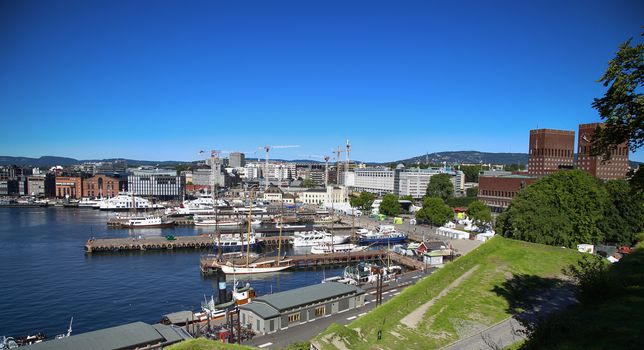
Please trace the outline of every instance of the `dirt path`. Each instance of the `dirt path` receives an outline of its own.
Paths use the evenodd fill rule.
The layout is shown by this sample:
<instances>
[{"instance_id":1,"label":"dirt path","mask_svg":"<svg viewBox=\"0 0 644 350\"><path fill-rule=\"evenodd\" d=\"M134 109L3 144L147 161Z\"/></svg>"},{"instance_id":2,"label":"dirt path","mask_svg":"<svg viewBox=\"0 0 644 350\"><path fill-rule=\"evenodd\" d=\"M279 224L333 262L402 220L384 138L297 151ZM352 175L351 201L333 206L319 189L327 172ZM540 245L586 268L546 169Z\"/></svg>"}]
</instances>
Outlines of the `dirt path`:
<instances>
[{"instance_id":1,"label":"dirt path","mask_svg":"<svg viewBox=\"0 0 644 350\"><path fill-rule=\"evenodd\" d=\"M418 324L422 319L424 315L430 307L434 305L435 302L444 296L451 291L451 290L459 285L475 271L479 268L479 265L476 265L460 276L451 283L436 296L403 318L401 319L401 323L406 326L410 328L416 328Z\"/></svg>"}]
</instances>

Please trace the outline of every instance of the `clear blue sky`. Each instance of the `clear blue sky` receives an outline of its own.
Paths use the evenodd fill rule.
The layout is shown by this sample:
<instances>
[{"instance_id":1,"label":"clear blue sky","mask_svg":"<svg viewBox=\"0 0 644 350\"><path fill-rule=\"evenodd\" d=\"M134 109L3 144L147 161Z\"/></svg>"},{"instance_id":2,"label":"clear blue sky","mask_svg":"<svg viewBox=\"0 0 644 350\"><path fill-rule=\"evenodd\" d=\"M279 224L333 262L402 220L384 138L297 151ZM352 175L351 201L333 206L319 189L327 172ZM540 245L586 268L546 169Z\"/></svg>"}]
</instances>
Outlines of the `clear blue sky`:
<instances>
[{"instance_id":1,"label":"clear blue sky","mask_svg":"<svg viewBox=\"0 0 644 350\"><path fill-rule=\"evenodd\" d=\"M367 161L391 161L434 151L465 150L527 152L529 129L539 127L577 130L578 123L600 121L591 105L593 97L602 96L604 88L596 82L622 41L642 34L644 2L640 1L290 1L158 1L80 1L0 0L0 155L25 156L59 155L83 159L115 157L156 160L194 160L201 149L253 150L262 145L299 144L299 149L276 150L272 156L291 159L309 155L325 155L349 138L353 145L352 158ZM644 150L630 158L644 161Z\"/></svg>"}]
</instances>

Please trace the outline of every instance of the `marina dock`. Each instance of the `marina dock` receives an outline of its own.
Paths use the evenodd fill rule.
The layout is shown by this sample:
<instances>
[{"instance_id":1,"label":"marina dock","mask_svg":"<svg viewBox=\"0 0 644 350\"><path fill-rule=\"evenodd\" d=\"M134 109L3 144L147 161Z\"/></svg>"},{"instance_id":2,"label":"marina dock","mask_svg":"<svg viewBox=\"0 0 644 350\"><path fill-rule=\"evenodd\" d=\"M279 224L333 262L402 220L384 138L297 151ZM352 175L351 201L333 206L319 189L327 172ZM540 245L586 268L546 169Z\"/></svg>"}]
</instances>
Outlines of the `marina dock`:
<instances>
[{"instance_id":1,"label":"marina dock","mask_svg":"<svg viewBox=\"0 0 644 350\"><path fill-rule=\"evenodd\" d=\"M389 254L387 250L369 250L360 252L346 253L316 254L296 255L286 256L285 259L289 259L294 268L303 268L332 265L344 265L366 261L385 261L389 259L396 264L401 265L414 270L419 270L425 267L423 263L419 261L393 253ZM219 271L218 264L224 264L227 262L221 262L217 263L217 257L211 255L200 258L200 269L204 275L217 274ZM276 257L264 258L251 260L251 263L266 261L274 261ZM243 259L231 262L237 264L243 264Z\"/></svg>"},{"instance_id":2,"label":"marina dock","mask_svg":"<svg viewBox=\"0 0 644 350\"><path fill-rule=\"evenodd\" d=\"M91 239L86 242L85 247L86 253L99 252L107 252L157 250L190 249L203 249L215 247L216 237L208 236L176 236L171 240L166 237L152 237L139 239L135 238L119 238L97 239ZM256 239L257 241L271 246L276 245L281 238L270 236ZM282 244L291 244L293 240L293 236L281 236Z\"/></svg>"}]
</instances>

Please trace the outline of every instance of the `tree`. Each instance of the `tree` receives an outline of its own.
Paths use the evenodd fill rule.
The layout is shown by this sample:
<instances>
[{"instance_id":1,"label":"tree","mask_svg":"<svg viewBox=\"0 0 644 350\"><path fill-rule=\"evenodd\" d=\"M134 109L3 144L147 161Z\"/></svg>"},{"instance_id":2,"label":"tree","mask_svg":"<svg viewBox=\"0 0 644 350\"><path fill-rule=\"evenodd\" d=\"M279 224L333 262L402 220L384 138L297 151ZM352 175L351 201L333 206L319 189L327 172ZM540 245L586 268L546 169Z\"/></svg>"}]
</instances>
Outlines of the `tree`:
<instances>
[{"instance_id":1,"label":"tree","mask_svg":"<svg viewBox=\"0 0 644 350\"><path fill-rule=\"evenodd\" d=\"M379 210L380 214L391 216L395 216L399 215L402 211L401 205L398 201L398 197L392 194L386 194L383 198L382 202L380 204Z\"/></svg>"},{"instance_id":2,"label":"tree","mask_svg":"<svg viewBox=\"0 0 644 350\"><path fill-rule=\"evenodd\" d=\"M351 198L350 203L351 207L358 208L365 212L369 212L371 211L371 207L375 199L375 195L371 193L367 192L361 192L359 196Z\"/></svg>"},{"instance_id":3,"label":"tree","mask_svg":"<svg viewBox=\"0 0 644 350\"><path fill-rule=\"evenodd\" d=\"M641 196L631 192L628 182L624 180L612 180L605 183L605 187L607 191L609 204L605 206L604 219L600 224L600 228L605 235L607 242L619 244L630 244L636 241L635 235L644 229L644 202Z\"/></svg>"},{"instance_id":4,"label":"tree","mask_svg":"<svg viewBox=\"0 0 644 350\"><path fill-rule=\"evenodd\" d=\"M599 226L600 222L604 219L605 207L608 203L608 196L606 190L598 180L587 172L579 170L557 172L541 179L519 192L507 209L497 218L496 231L506 237L532 242L574 248L576 244L585 243L597 244L603 242L605 237Z\"/></svg>"},{"instance_id":5,"label":"tree","mask_svg":"<svg viewBox=\"0 0 644 350\"><path fill-rule=\"evenodd\" d=\"M481 172L482 168L479 164L475 166L461 166L460 169L464 173L465 177L465 182L478 182L479 174Z\"/></svg>"},{"instance_id":6,"label":"tree","mask_svg":"<svg viewBox=\"0 0 644 350\"><path fill-rule=\"evenodd\" d=\"M478 186L476 187L472 187L467 189L466 192L466 196L469 197L477 197L478 193Z\"/></svg>"},{"instance_id":7,"label":"tree","mask_svg":"<svg viewBox=\"0 0 644 350\"><path fill-rule=\"evenodd\" d=\"M515 164L504 165L504 170L507 171L516 171L523 170L525 165L513 163Z\"/></svg>"},{"instance_id":8,"label":"tree","mask_svg":"<svg viewBox=\"0 0 644 350\"><path fill-rule=\"evenodd\" d=\"M408 200L412 202L412 203L414 202L414 198L410 195L404 195L406 196L401 196L400 199L403 200Z\"/></svg>"},{"instance_id":9,"label":"tree","mask_svg":"<svg viewBox=\"0 0 644 350\"><path fill-rule=\"evenodd\" d=\"M313 178L307 177L302 181L302 185L307 188L311 188L316 187L317 184Z\"/></svg>"},{"instance_id":10,"label":"tree","mask_svg":"<svg viewBox=\"0 0 644 350\"><path fill-rule=\"evenodd\" d=\"M468 206L468 216L478 225L486 224L492 222L491 210L488 206L477 200L472 202Z\"/></svg>"},{"instance_id":11,"label":"tree","mask_svg":"<svg viewBox=\"0 0 644 350\"><path fill-rule=\"evenodd\" d=\"M416 214L416 218L418 221L427 222L434 226L441 226L452 219L453 219L454 215L454 211L447 205L444 202L441 198L435 197L426 197L423 201L423 206Z\"/></svg>"},{"instance_id":12,"label":"tree","mask_svg":"<svg viewBox=\"0 0 644 350\"><path fill-rule=\"evenodd\" d=\"M451 181L451 175L447 174L442 173L442 174L433 175L430 179L426 192L428 197L438 197L445 201L449 198L453 196L454 187Z\"/></svg>"},{"instance_id":13,"label":"tree","mask_svg":"<svg viewBox=\"0 0 644 350\"><path fill-rule=\"evenodd\" d=\"M608 89L602 98L595 98L592 105L599 113L605 124L605 128L598 128L593 138L592 146L594 154L602 154L605 159L609 159L612 151L620 144L627 142L631 151L635 151L644 144L644 97L641 93L644 81L644 44L631 45L632 39L630 39L621 45L615 57L610 61L606 71L599 80Z\"/></svg>"}]
</instances>

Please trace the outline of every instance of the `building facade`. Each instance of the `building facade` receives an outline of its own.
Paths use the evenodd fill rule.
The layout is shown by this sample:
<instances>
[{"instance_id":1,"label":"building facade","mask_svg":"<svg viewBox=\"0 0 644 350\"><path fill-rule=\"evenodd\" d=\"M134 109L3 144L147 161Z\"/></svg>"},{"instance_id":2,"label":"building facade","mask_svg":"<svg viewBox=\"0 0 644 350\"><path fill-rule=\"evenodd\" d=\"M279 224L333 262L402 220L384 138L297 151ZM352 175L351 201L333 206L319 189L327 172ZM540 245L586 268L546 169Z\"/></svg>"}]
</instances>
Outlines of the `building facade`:
<instances>
[{"instance_id":1,"label":"building facade","mask_svg":"<svg viewBox=\"0 0 644 350\"><path fill-rule=\"evenodd\" d=\"M373 193L379 195L383 195L389 193L394 193L394 186L396 179L396 171L388 168L373 168L355 169L354 182L353 188L357 191L364 191Z\"/></svg>"},{"instance_id":2,"label":"building facade","mask_svg":"<svg viewBox=\"0 0 644 350\"><path fill-rule=\"evenodd\" d=\"M109 198L117 196L120 191L124 191L128 188L126 186L126 181L116 177L113 177L101 174L98 174L91 177L84 179L82 183L82 197L98 197L102 198L106 197Z\"/></svg>"},{"instance_id":3,"label":"building facade","mask_svg":"<svg viewBox=\"0 0 644 350\"><path fill-rule=\"evenodd\" d=\"M249 327L258 334L266 334L276 332L283 329L313 321L317 319L364 306L365 291L358 287L334 282L329 282L290 290L260 297L247 304L239 306L241 323L245 327Z\"/></svg>"},{"instance_id":4,"label":"building facade","mask_svg":"<svg viewBox=\"0 0 644 350\"><path fill-rule=\"evenodd\" d=\"M521 174L514 174L504 171L490 171L482 173L479 177L479 181L478 200L490 207L493 212L500 212L508 207L513 198L524 188L538 180L539 177Z\"/></svg>"},{"instance_id":5,"label":"building facade","mask_svg":"<svg viewBox=\"0 0 644 350\"><path fill-rule=\"evenodd\" d=\"M185 181L183 177L177 176L175 170L153 169L139 168L141 169L134 169L127 179L128 186L128 190L137 196L154 197L164 200L175 199L181 199L185 186Z\"/></svg>"},{"instance_id":6,"label":"building facade","mask_svg":"<svg viewBox=\"0 0 644 350\"><path fill-rule=\"evenodd\" d=\"M597 128L605 127L603 123L591 123L589 124L580 124L578 135L578 154L577 167L590 173L596 177L603 180L620 179L625 178L629 168L629 151L627 143L623 143L618 146L611 153L610 159L604 161L601 155L592 155L591 148L593 136Z\"/></svg>"},{"instance_id":7,"label":"building facade","mask_svg":"<svg viewBox=\"0 0 644 350\"><path fill-rule=\"evenodd\" d=\"M55 181L55 196L58 198L67 198L80 199L82 196L82 178L73 176L56 176Z\"/></svg>"},{"instance_id":8,"label":"building facade","mask_svg":"<svg viewBox=\"0 0 644 350\"><path fill-rule=\"evenodd\" d=\"M549 129L537 129L535 130L530 130L528 171L529 175L546 175L551 174L563 168L572 168L574 161L574 131Z\"/></svg>"},{"instance_id":9,"label":"building facade","mask_svg":"<svg viewBox=\"0 0 644 350\"><path fill-rule=\"evenodd\" d=\"M299 201L306 204L321 205L326 203L327 199L327 190L325 189L311 188L313 189L308 189L304 191L299 193Z\"/></svg>"},{"instance_id":10,"label":"building facade","mask_svg":"<svg viewBox=\"0 0 644 350\"><path fill-rule=\"evenodd\" d=\"M243 153L237 152L233 152L229 154L229 166L234 168L238 168L246 166L245 165L245 154Z\"/></svg>"},{"instance_id":11,"label":"building facade","mask_svg":"<svg viewBox=\"0 0 644 350\"><path fill-rule=\"evenodd\" d=\"M31 196L41 197L45 196L45 176L32 176L27 176L27 195L33 195Z\"/></svg>"}]
</instances>

